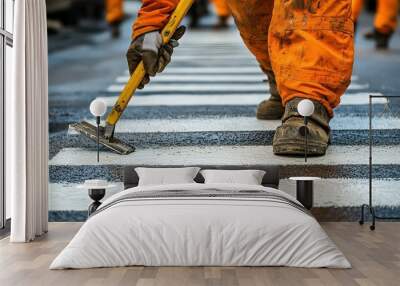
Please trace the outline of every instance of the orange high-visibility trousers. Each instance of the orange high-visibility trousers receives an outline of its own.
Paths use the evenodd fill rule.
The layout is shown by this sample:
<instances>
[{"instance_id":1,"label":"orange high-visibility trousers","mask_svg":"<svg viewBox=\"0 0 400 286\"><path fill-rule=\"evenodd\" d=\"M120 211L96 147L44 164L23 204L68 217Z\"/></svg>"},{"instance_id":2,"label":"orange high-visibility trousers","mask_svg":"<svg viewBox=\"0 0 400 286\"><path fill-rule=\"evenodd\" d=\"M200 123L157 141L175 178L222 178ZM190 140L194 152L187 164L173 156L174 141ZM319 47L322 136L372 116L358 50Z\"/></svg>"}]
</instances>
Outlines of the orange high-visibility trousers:
<instances>
[{"instance_id":1,"label":"orange high-visibility trousers","mask_svg":"<svg viewBox=\"0 0 400 286\"><path fill-rule=\"evenodd\" d=\"M300 0L227 0L228 5L238 27L245 44L255 56L263 70L272 70L275 75L279 92L284 104L295 97L314 99L325 106L329 114L333 116L333 108L340 104L340 99L350 82L354 56L353 33L353 22L351 18L351 0L328 0L322 1ZM149 31L161 29L165 24L169 15L180 0L143 0L143 4L133 28L133 37Z\"/></svg>"},{"instance_id":2,"label":"orange high-visibility trousers","mask_svg":"<svg viewBox=\"0 0 400 286\"><path fill-rule=\"evenodd\" d=\"M106 21L110 24L116 23L122 21L124 13L123 10L123 0L107 0L105 1L106 11Z\"/></svg>"},{"instance_id":3,"label":"orange high-visibility trousers","mask_svg":"<svg viewBox=\"0 0 400 286\"><path fill-rule=\"evenodd\" d=\"M397 21L397 16L399 9L399 4L398 0L378 0L377 5L377 9L374 21L374 26L376 30L382 33L392 33L396 29Z\"/></svg>"},{"instance_id":4,"label":"orange high-visibility trousers","mask_svg":"<svg viewBox=\"0 0 400 286\"><path fill-rule=\"evenodd\" d=\"M358 22L357 21L364 5L364 0L352 0L352 19L354 22Z\"/></svg>"},{"instance_id":5,"label":"orange high-visibility trousers","mask_svg":"<svg viewBox=\"0 0 400 286\"><path fill-rule=\"evenodd\" d=\"M340 99L350 82L354 57L353 36L353 23L351 19L351 0L327 0L323 1L297 0L245 0L229 0L228 4L234 17L243 39L246 45L255 56L264 70L272 70L275 75L279 92L285 105L287 101L297 97L313 99L324 105L330 115L334 115L332 109L340 103Z\"/></svg>"},{"instance_id":6,"label":"orange high-visibility trousers","mask_svg":"<svg viewBox=\"0 0 400 286\"><path fill-rule=\"evenodd\" d=\"M374 22L374 28L378 31L382 33L387 34L394 32L396 28L397 24L397 17L399 6L399 0L378 0ZM364 0L353 0L352 5L352 17L353 21L357 21L363 7Z\"/></svg>"},{"instance_id":7,"label":"orange high-visibility trousers","mask_svg":"<svg viewBox=\"0 0 400 286\"><path fill-rule=\"evenodd\" d=\"M226 17L230 15L230 11L227 2L227 0L212 0L212 1L214 5L217 16L224 17Z\"/></svg>"}]
</instances>

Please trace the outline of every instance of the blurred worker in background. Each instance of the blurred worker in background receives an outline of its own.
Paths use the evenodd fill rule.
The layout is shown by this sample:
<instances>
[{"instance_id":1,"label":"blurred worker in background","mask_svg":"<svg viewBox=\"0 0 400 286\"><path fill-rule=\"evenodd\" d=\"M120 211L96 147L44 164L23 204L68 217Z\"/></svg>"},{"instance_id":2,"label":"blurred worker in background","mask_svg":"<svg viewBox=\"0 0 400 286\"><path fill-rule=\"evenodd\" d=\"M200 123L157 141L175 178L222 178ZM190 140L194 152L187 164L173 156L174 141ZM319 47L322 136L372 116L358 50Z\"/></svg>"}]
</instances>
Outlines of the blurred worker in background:
<instances>
[{"instance_id":1,"label":"blurred worker in background","mask_svg":"<svg viewBox=\"0 0 400 286\"><path fill-rule=\"evenodd\" d=\"M389 41L392 35L396 28L397 22L397 16L399 9L399 0L377 0L377 4L373 30L365 34L365 38L375 40L377 49L388 49ZM356 26L356 24L358 19L364 5L364 0L352 0L352 18Z\"/></svg>"},{"instance_id":2,"label":"blurred worker in background","mask_svg":"<svg viewBox=\"0 0 400 286\"><path fill-rule=\"evenodd\" d=\"M216 13L218 17L218 23L213 27L216 29L223 29L228 28L228 22L230 15L230 11L227 2L227 0L212 0L213 3L215 8Z\"/></svg>"},{"instance_id":3,"label":"blurred worker in background","mask_svg":"<svg viewBox=\"0 0 400 286\"><path fill-rule=\"evenodd\" d=\"M120 35L120 26L123 20L124 16L123 4L123 0L105 0L106 12L106 20L110 26L111 28L111 32L112 38L118 38Z\"/></svg>"},{"instance_id":4,"label":"blurred worker in background","mask_svg":"<svg viewBox=\"0 0 400 286\"><path fill-rule=\"evenodd\" d=\"M190 16L189 28L195 28L193 29L199 28L199 23L201 18L204 16L208 15L209 12L208 7L208 0L196 0L193 4L189 11L188 16Z\"/></svg>"},{"instance_id":5,"label":"blurred worker in background","mask_svg":"<svg viewBox=\"0 0 400 286\"><path fill-rule=\"evenodd\" d=\"M304 155L305 133L303 119L297 111L297 105L300 100L306 98L312 100L315 106L315 111L309 118L308 133L308 154L313 155L324 155L328 146L330 137L329 121L333 116L333 109L339 105L341 97L350 83L354 56L353 45L354 24L351 18L351 0L328 0L322 1L300 0L226 0L247 48L253 53L269 80L271 97L259 104L257 111L257 119L282 119L282 124L277 128L273 141L273 150L275 154L294 155ZM177 46L177 40L183 35L184 29L179 28L169 43L163 46L159 31L164 27L179 0L144 0L133 27L132 40L126 56L131 73L142 58L147 74L142 83L142 87L150 81L150 77L163 70L171 59L173 48Z\"/></svg>"}]
</instances>

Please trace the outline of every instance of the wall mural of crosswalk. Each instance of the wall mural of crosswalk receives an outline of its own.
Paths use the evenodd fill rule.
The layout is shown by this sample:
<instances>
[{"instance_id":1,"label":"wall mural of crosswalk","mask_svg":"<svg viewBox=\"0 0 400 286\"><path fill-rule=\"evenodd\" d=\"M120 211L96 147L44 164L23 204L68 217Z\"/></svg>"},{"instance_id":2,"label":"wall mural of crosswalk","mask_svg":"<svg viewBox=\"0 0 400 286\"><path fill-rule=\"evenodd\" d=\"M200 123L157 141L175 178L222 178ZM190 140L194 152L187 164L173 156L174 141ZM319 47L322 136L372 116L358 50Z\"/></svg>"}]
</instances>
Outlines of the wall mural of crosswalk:
<instances>
[{"instance_id":1,"label":"wall mural of crosswalk","mask_svg":"<svg viewBox=\"0 0 400 286\"><path fill-rule=\"evenodd\" d=\"M302 158L276 157L272 152L272 138L279 121L261 121L255 119L255 110L258 103L268 97L269 87L255 60L244 47L237 32L233 30L224 33L201 31L189 31L182 41L181 46L175 50L173 60L164 73L154 78L148 86L136 93L116 128L116 136L136 145L137 151L125 156L116 155L104 149L100 153L101 163L96 162L96 145L71 130L64 134L51 136L49 141L62 140L62 146L50 150L50 220L83 220L89 200L86 193L75 186L86 179L105 178L116 183L116 187L106 193L110 195L122 189L120 169L127 164L156 165L184 164L188 165L205 164L232 165L270 164L281 166L281 189L291 194L295 194L295 183L288 180L288 176L309 174L324 177L315 185L315 212L322 219L339 220L356 218L358 206L368 201L368 95L377 93L355 75L338 108L331 123L333 140L326 156L310 159L306 166ZM373 119L377 135L374 142L375 203L380 206L380 211L388 213L397 212L400 199L400 155L399 137L400 129L400 118L390 115ZM121 69L121 73L99 97L105 101L110 110L128 78L128 72ZM388 103L386 98L374 100L374 111L384 111ZM72 111L67 121L72 122L80 120ZM86 112L88 121L94 120ZM52 110L57 113L57 106Z\"/></svg>"}]
</instances>

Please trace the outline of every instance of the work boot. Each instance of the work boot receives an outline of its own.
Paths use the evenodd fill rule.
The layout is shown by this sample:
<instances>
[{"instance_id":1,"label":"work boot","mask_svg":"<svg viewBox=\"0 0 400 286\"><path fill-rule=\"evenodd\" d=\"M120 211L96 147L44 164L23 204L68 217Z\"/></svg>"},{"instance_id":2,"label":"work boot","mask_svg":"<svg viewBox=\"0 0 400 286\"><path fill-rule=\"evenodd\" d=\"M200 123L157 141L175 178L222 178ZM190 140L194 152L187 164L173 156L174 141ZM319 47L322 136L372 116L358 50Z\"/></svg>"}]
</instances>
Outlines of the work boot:
<instances>
[{"instance_id":1,"label":"work boot","mask_svg":"<svg viewBox=\"0 0 400 286\"><path fill-rule=\"evenodd\" d=\"M379 31L375 29L371 31L370 31L365 34L364 35L365 39L371 40L375 40L376 49L388 49L390 39L393 33L394 32L385 33L379 32Z\"/></svg>"},{"instance_id":2,"label":"work boot","mask_svg":"<svg viewBox=\"0 0 400 286\"><path fill-rule=\"evenodd\" d=\"M120 32L120 26L121 22L115 22L110 25L111 29L111 36L113 39L117 39L119 38L121 33Z\"/></svg>"},{"instance_id":3,"label":"work boot","mask_svg":"<svg viewBox=\"0 0 400 286\"><path fill-rule=\"evenodd\" d=\"M284 112L284 108L282 104L282 100L280 96L278 91L277 86L274 75L272 71L264 71L268 78L270 88L270 92L271 96L266 100L262 101L257 108L256 115L257 119L264 120L274 120L281 119Z\"/></svg>"},{"instance_id":4,"label":"work boot","mask_svg":"<svg viewBox=\"0 0 400 286\"><path fill-rule=\"evenodd\" d=\"M376 31L375 40L376 41L375 45L376 49L381 50L387 50L389 47L389 43L392 33L382 33L378 31Z\"/></svg>"},{"instance_id":5,"label":"work boot","mask_svg":"<svg viewBox=\"0 0 400 286\"><path fill-rule=\"evenodd\" d=\"M329 123L330 119L324 106L319 102L312 100L315 108L313 114L308 119L308 128L305 128L304 122L304 118L298 113L297 108L298 103L303 99L301 98L296 98L287 102L282 120L282 125L277 128L273 140L273 152L278 155L305 155L305 132L307 132L307 155L314 156L324 155L330 142L330 130Z\"/></svg>"},{"instance_id":6,"label":"work boot","mask_svg":"<svg viewBox=\"0 0 400 286\"><path fill-rule=\"evenodd\" d=\"M373 40L375 37L375 30L371 30L369 31L364 34L364 38L368 40Z\"/></svg>"}]
</instances>

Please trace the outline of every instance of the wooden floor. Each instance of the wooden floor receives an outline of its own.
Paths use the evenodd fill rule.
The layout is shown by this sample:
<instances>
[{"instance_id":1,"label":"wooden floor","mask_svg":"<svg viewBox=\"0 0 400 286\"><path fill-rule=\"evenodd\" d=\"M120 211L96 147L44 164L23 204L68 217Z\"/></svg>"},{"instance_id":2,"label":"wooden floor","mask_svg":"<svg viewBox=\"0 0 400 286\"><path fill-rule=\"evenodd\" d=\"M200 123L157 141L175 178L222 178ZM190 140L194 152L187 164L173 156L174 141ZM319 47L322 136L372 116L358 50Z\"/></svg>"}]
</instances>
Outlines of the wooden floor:
<instances>
[{"instance_id":1,"label":"wooden floor","mask_svg":"<svg viewBox=\"0 0 400 286\"><path fill-rule=\"evenodd\" d=\"M144 286L163 285L170 286L191 285L195 286L218 285L234 286L289 285L367 285L400 285L400 223L392 222L378 223L376 232L372 232L368 229L368 225L360 226L356 223L341 222L337 223L322 223L324 228L350 261L354 268L348 270L330 269L310 269L279 267L135 267L92 269L86 270L48 270L49 264L68 242L80 227L81 223L51 223L49 233L31 244L10 244L7 238L0 241L0 285L5 286L30 285L52 285L57 286L66 285L70 286L81 285L129 285Z\"/></svg>"}]
</instances>

